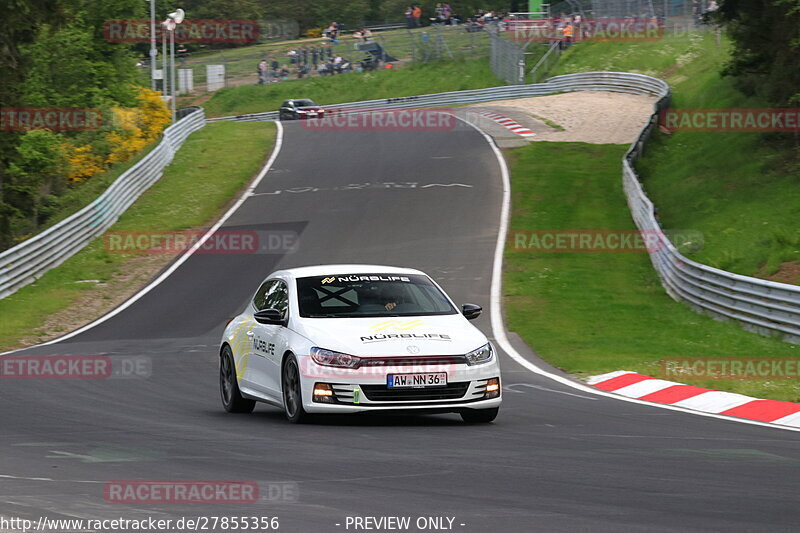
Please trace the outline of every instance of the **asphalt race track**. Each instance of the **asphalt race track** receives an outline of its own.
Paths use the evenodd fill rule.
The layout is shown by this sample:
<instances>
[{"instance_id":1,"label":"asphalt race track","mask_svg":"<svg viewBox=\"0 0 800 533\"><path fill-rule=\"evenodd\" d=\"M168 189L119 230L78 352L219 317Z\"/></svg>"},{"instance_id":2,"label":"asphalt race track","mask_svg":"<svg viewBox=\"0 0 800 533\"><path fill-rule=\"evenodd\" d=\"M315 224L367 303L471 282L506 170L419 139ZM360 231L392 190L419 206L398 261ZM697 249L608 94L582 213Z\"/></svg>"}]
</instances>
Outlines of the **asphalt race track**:
<instances>
[{"instance_id":1,"label":"asphalt race track","mask_svg":"<svg viewBox=\"0 0 800 533\"><path fill-rule=\"evenodd\" d=\"M283 253L193 255L162 283L115 317L63 342L25 350L24 354L144 356L153 364L149 379L54 380L0 380L0 516L122 518L201 516L278 516L281 532L345 532L347 516L411 516L454 517L452 530L468 532L595 531L797 531L800 517L800 437L798 433L650 407L585 393L532 373L503 353L504 404L495 424L466 426L457 415L333 417L312 425L290 426L279 409L260 404L252 415L227 415L221 407L218 389L217 345L224 323L247 303L258 282L275 268L324 263L379 263L420 268L435 277L456 300L489 307L493 260L503 196L500 168L487 141L467 125L447 132L313 132L294 122L285 127L283 146L270 172L223 228L297 234L298 246ZM289 487L290 492L255 504L193 505L107 504L103 484L116 480L254 480L265 486ZM475 322L490 335L489 312Z\"/></svg>"}]
</instances>

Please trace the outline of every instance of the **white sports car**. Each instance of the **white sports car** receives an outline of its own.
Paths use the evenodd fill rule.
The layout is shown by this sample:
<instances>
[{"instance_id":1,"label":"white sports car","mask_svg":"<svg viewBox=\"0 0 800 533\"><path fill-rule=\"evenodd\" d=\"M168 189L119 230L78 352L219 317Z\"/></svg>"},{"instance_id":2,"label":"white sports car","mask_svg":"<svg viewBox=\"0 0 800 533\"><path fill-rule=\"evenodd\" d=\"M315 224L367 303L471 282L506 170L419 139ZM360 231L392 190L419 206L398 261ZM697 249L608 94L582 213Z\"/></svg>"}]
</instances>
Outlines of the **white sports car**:
<instances>
[{"instance_id":1,"label":"white sports car","mask_svg":"<svg viewBox=\"0 0 800 533\"><path fill-rule=\"evenodd\" d=\"M387 411L458 412L466 422L480 423L495 420L501 401L500 367L494 347L479 330L467 322L481 314L480 306L465 303L460 310L432 279L418 270L372 265L328 265L274 271L258 288L244 312L229 322L222 336L220 355L220 386L223 405L228 412L251 412L258 400L283 408L290 422L301 422L313 413L345 413Z\"/></svg>"}]
</instances>

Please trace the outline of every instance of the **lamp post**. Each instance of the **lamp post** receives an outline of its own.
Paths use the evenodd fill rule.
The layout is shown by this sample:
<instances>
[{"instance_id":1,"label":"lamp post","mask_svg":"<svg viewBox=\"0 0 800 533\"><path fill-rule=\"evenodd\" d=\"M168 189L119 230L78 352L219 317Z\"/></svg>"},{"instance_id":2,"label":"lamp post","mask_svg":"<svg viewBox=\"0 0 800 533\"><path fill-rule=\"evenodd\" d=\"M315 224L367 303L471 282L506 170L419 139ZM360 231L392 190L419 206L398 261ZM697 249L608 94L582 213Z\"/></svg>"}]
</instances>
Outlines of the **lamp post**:
<instances>
[{"instance_id":1,"label":"lamp post","mask_svg":"<svg viewBox=\"0 0 800 533\"><path fill-rule=\"evenodd\" d=\"M175 124L176 112L176 80L174 48L174 30L184 19L185 14L183 10L179 8L175 12L168 14L167 18L163 23L164 27L170 32L170 79L171 101L172 123ZM166 50L165 52L165 62L166 60ZM166 40L164 44L166 49Z\"/></svg>"},{"instance_id":2,"label":"lamp post","mask_svg":"<svg viewBox=\"0 0 800 533\"><path fill-rule=\"evenodd\" d=\"M167 33L166 28L168 21L165 21L161 23L164 28L162 32L162 77L161 75L162 83L162 92L163 96L169 97L169 87L167 73L168 75L168 62L167 39Z\"/></svg>"},{"instance_id":3,"label":"lamp post","mask_svg":"<svg viewBox=\"0 0 800 533\"><path fill-rule=\"evenodd\" d=\"M149 0L150 6L150 39L151 43L150 52L151 76L151 88L154 92L156 89L156 79L155 77L156 73L157 51L155 29L156 28L155 21L155 0Z\"/></svg>"}]
</instances>

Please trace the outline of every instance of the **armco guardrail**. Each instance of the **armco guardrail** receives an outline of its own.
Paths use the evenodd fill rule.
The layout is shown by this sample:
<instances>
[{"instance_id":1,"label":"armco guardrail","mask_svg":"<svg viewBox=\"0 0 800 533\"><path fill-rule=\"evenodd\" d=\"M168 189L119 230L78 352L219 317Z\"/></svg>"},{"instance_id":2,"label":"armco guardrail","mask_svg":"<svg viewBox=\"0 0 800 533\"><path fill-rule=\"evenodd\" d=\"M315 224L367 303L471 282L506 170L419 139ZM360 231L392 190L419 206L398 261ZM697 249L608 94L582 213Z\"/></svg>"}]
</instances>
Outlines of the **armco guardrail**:
<instances>
[{"instance_id":1,"label":"armco guardrail","mask_svg":"<svg viewBox=\"0 0 800 533\"><path fill-rule=\"evenodd\" d=\"M439 107L479 103L505 99L521 98L582 90L591 90L624 92L636 94L645 94L660 95L669 88L663 81L647 76L636 74L609 72L594 72L565 75L551 78L545 82L537 84L504 86L473 90L458 91L423 95L326 105L326 109L344 112L356 112L360 110L382 110L427 107ZM209 121L230 120L241 121L278 120L277 110L270 112L249 114L208 119Z\"/></svg>"},{"instance_id":2,"label":"armco guardrail","mask_svg":"<svg viewBox=\"0 0 800 533\"><path fill-rule=\"evenodd\" d=\"M163 170L172 160L175 153L190 134L204 127L205 119L203 110L198 108L175 124L166 129L159 145L117 179L105 192L89 205L71 216L39 234L0 254L0 300L39 278L46 272L71 257L116 222L119 216L147 189L161 177Z\"/></svg>"},{"instance_id":3,"label":"armco guardrail","mask_svg":"<svg viewBox=\"0 0 800 533\"><path fill-rule=\"evenodd\" d=\"M657 103L649 122L632 145L623 160L623 185L634 221L639 229L657 242L650 253L650 258L668 294L676 300L686 302L695 309L723 319L734 319L747 329L763 334L776 336L788 342L800 343L800 286L778 283L731 273L692 261L679 253L663 232L655 216L653 204L644 191L634 167L635 161L642 153L646 139L658 124L659 112L669 106L669 95L667 91Z\"/></svg>"},{"instance_id":4,"label":"armco guardrail","mask_svg":"<svg viewBox=\"0 0 800 533\"><path fill-rule=\"evenodd\" d=\"M775 335L789 342L800 343L800 286L777 283L731 273L701 264L684 257L666 237L655 217L653 205L645 193L634 168L634 163L643 150L645 141L658 123L658 112L670 104L670 88L664 81L644 75L612 72L589 72L554 77L541 84L509 86L331 105L325 108L348 112L410 108L451 106L583 90L596 90L655 95L660 97L649 122L627 153L623 161L623 176L624 188L633 219L639 229L658 241L649 255L666 291L671 297L718 318L738 320L745 328L764 334ZM211 120L277 120L277 112L268 112Z\"/></svg>"}]
</instances>

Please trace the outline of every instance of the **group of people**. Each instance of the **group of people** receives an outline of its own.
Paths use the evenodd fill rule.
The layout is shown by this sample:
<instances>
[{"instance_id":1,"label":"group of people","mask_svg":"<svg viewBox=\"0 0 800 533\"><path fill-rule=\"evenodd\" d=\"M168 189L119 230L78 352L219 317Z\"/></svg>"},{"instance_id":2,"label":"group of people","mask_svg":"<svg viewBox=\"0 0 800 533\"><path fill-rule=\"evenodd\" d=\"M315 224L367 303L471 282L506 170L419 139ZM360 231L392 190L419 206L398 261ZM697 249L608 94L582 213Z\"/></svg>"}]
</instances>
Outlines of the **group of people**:
<instances>
[{"instance_id":1,"label":"group of people","mask_svg":"<svg viewBox=\"0 0 800 533\"><path fill-rule=\"evenodd\" d=\"M430 19L431 24L450 25L456 25L460 23L461 17L455 13L449 3L437 3L434 9L433 15ZM417 28L421 26L422 10L420 6L415 4L407 7L404 14L405 14L407 28Z\"/></svg>"},{"instance_id":2,"label":"group of people","mask_svg":"<svg viewBox=\"0 0 800 533\"><path fill-rule=\"evenodd\" d=\"M288 64L282 64L275 56L259 61L257 66L258 86L290 79L293 74L299 79L309 76L315 72L321 76L345 73L355 70L375 70L381 63L370 55L354 68L352 62L338 54L334 54L332 47L326 47L317 47L294 49L287 51Z\"/></svg>"},{"instance_id":3,"label":"group of people","mask_svg":"<svg viewBox=\"0 0 800 533\"><path fill-rule=\"evenodd\" d=\"M372 42L372 32L367 28L363 28L353 33L353 37L355 38L357 43L363 43Z\"/></svg>"},{"instance_id":4,"label":"group of people","mask_svg":"<svg viewBox=\"0 0 800 533\"><path fill-rule=\"evenodd\" d=\"M421 25L422 8L419 5L409 5L404 12L408 29L415 28L422 26Z\"/></svg>"},{"instance_id":5,"label":"group of people","mask_svg":"<svg viewBox=\"0 0 800 533\"><path fill-rule=\"evenodd\" d=\"M288 64L281 65L277 57L268 58L259 62L257 67L258 81L259 85L276 82L289 79L292 74L291 67L298 80L310 75L312 69L319 71L318 65L334 61L334 55L331 47L304 47L299 49L292 49L287 52Z\"/></svg>"}]
</instances>

